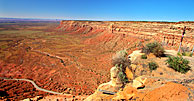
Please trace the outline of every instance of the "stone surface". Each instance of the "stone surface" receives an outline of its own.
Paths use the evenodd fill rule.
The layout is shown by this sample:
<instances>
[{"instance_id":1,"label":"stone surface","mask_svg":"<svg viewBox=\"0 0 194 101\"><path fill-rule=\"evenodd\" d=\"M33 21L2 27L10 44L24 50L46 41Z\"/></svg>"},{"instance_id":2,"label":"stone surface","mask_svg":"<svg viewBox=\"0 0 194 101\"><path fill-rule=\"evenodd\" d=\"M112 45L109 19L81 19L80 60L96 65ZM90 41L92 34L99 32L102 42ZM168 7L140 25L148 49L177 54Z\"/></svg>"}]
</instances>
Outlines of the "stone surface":
<instances>
[{"instance_id":1,"label":"stone surface","mask_svg":"<svg viewBox=\"0 0 194 101\"><path fill-rule=\"evenodd\" d=\"M113 100L122 100L123 99L128 100L132 98L133 98L133 96L137 94L137 89L135 88L130 85L126 85L124 89L122 90L124 91L119 91L116 96L116 97L113 98Z\"/></svg>"},{"instance_id":2,"label":"stone surface","mask_svg":"<svg viewBox=\"0 0 194 101\"><path fill-rule=\"evenodd\" d=\"M145 87L145 83L147 79L147 78L140 76L136 78L133 80L133 87L136 88L141 88Z\"/></svg>"},{"instance_id":3,"label":"stone surface","mask_svg":"<svg viewBox=\"0 0 194 101\"><path fill-rule=\"evenodd\" d=\"M128 66L125 71L127 77L129 81L132 81L134 77L134 73L133 75L132 68L131 70Z\"/></svg>"},{"instance_id":4,"label":"stone surface","mask_svg":"<svg viewBox=\"0 0 194 101\"><path fill-rule=\"evenodd\" d=\"M148 59L155 58L157 57L152 53L148 54L147 57Z\"/></svg>"},{"instance_id":5,"label":"stone surface","mask_svg":"<svg viewBox=\"0 0 194 101\"><path fill-rule=\"evenodd\" d=\"M144 101L156 101L160 100L165 101L163 100L170 101L186 101L188 98L189 90L185 87L183 85L170 82L168 83L163 86L159 88L157 88L145 94L145 96L143 98Z\"/></svg>"},{"instance_id":6,"label":"stone surface","mask_svg":"<svg viewBox=\"0 0 194 101\"><path fill-rule=\"evenodd\" d=\"M86 101L97 100L108 99L112 99L113 95L105 94L104 95L102 91L99 90L103 90L113 92L117 92L123 85L123 84L120 79L118 73L120 72L115 65L114 67L112 67L110 71L111 77L111 81L110 81L106 83L104 83L100 85L99 86L95 92L95 93L91 95L86 99L84 100Z\"/></svg>"},{"instance_id":7,"label":"stone surface","mask_svg":"<svg viewBox=\"0 0 194 101\"><path fill-rule=\"evenodd\" d=\"M110 71L111 77L110 85L111 84L113 86L119 86L117 85L122 86L122 81L121 81L119 76L118 73L120 72L115 65L114 67L112 67Z\"/></svg>"},{"instance_id":8,"label":"stone surface","mask_svg":"<svg viewBox=\"0 0 194 101\"><path fill-rule=\"evenodd\" d=\"M139 57L145 53L141 53L141 50L135 50L137 51L133 51L129 56L130 56L131 63L137 62L136 61L138 58Z\"/></svg>"}]
</instances>

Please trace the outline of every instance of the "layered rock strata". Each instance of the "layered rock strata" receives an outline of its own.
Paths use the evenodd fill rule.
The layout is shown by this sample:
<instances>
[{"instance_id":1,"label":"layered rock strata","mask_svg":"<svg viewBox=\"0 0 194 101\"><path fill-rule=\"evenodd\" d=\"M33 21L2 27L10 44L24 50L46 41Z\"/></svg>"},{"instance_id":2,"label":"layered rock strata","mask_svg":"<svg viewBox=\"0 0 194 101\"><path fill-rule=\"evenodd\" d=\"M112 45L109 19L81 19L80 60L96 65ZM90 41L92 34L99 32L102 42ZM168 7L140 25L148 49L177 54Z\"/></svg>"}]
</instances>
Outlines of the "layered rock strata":
<instances>
[{"instance_id":1,"label":"layered rock strata","mask_svg":"<svg viewBox=\"0 0 194 101\"><path fill-rule=\"evenodd\" d=\"M173 46L175 46L179 45L183 30L184 26L186 26L186 33L184 37L183 45L192 48L192 44L194 44L194 34L193 36L194 30L194 22L144 22L138 21L140 22L132 21L67 21L63 20L65 21L61 21L60 25L58 28L66 31L70 31L74 30L79 31L83 31L83 29L85 33L87 33L91 31L98 31L100 30L105 31L108 33L119 34L123 34L123 36L127 36L128 35L133 36L137 36L143 39L152 39L163 42L166 44Z\"/></svg>"}]
</instances>

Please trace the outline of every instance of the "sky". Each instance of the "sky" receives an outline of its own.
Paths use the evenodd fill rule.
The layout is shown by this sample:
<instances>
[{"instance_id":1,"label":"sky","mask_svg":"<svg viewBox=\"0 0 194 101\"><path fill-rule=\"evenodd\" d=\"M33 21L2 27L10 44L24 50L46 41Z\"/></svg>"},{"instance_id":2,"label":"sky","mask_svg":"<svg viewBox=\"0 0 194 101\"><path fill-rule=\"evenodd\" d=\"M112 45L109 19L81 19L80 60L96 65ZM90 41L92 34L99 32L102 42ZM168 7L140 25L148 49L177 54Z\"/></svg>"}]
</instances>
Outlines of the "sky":
<instances>
[{"instance_id":1,"label":"sky","mask_svg":"<svg viewBox=\"0 0 194 101\"><path fill-rule=\"evenodd\" d=\"M75 20L92 20L115 21L194 21L194 0L0 0L0 17L19 18L39 18L52 19Z\"/></svg>"}]
</instances>

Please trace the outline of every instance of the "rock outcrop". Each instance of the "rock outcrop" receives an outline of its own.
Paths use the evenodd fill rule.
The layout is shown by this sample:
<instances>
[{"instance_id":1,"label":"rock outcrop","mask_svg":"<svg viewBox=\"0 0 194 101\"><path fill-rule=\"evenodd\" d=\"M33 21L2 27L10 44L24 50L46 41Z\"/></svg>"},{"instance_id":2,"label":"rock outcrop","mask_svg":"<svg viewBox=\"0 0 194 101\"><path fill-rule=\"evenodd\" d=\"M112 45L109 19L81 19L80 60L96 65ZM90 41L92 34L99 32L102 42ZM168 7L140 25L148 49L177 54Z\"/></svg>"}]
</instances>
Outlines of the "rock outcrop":
<instances>
[{"instance_id":1,"label":"rock outcrop","mask_svg":"<svg viewBox=\"0 0 194 101\"><path fill-rule=\"evenodd\" d=\"M123 83L120 78L119 76L119 72L120 72L118 68L119 67L113 66L115 67L112 67L110 71L111 77L111 81L107 82L109 83L104 83L99 86L95 92L95 93L88 97L85 101L98 100L105 99L103 98L108 99L109 96L112 96L110 95L105 95L102 93L106 93L102 91L112 92L114 93L119 91L123 85Z\"/></svg>"},{"instance_id":2,"label":"rock outcrop","mask_svg":"<svg viewBox=\"0 0 194 101\"><path fill-rule=\"evenodd\" d=\"M113 99L114 100L127 99L131 99L137 92L137 88L144 87L145 85L146 78L143 79L143 77L137 77L137 78L133 80L134 76L134 75L131 68L130 64L129 65L128 67L127 66L128 63L131 63L127 58L127 52L123 51L119 51L114 57L113 55L113 65L116 65L110 69L111 79L111 81L110 82L101 84L97 89L94 94L93 94L86 99L86 101L97 100ZM125 76L126 74L127 80L128 78L128 83L126 83L123 79ZM123 72L121 68L125 68L126 69ZM125 74L123 74L124 72Z\"/></svg>"},{"instance_id":3,"label":"rock outcrop","mask_svg":"<svg viewBox=\"0 0 194 101\"><path fill-rule=\"evenodd\" d=\"M96 32L100 31L98 30L105 31L108 33L118 34L122 34L124 37L128 35L132 36L136 36L145 39L153 39L157 40L169 45L173 46L177 46L179 45L183 30L184 26L186 26L186 33L185 35L183 44L188 47L191 47L192 49L192 44L194 44L194 37L192 33L194 32L194 26L193 22L151 22L131 21L69 21L63 20L65 21L61 21L60 26L57 28L67 31L81 31L87 33L91 32L92 31L98 31Z\"/></svg>"},{"instance_id":4,"label":"rock outcrop","mask_svg":"<svg viewBox=\"0 0 194 101\"><path fill-rule=\"evenodd\" d=\"M193 80L191 75L194 75L190 72L184 75L171 70L169 69L171 68L165 68L164 64L163 64L165 57L160 59L154 56L147 56L149 57L147 61L153 61L162 62L158 65L161 67L157 70L150 72L146 74L141 74L133 73L133 69L134 70L139 67L140 63L146 63L146 61L142 61L142 59L141 58L137 58L135 59L133 58L140 56L138 55L140 51L135 51L130 55L130 59L133 59L134 59L134 60L130 66L131 68L132 69L126 68L125 72L127 77L130 82L127 83L123 86L120 85L122 84L117 75L118 75L119 71L117 71L116 67L111 68L111 81L107 83L101 84L96 91L96 92L87 98L86 101L93 100L116 100L114 101L121 100L131 100L150 101L167 100L171 100L175 101L179 100L182 101L189 100L193 100L194 98ZM103 91L109 91L114 93L104 93L100 92L100 89L103 89ZM189 76L185 78L185 75ZM142 67L142 69L144 68L146 67ZM149 68L148 70L145 71L149 71ZM169 51L168 54L170 54ZM117 88L117 90L114 89ZM164 72L165 74L162 73Z\"/></svg>"}]
</instances>

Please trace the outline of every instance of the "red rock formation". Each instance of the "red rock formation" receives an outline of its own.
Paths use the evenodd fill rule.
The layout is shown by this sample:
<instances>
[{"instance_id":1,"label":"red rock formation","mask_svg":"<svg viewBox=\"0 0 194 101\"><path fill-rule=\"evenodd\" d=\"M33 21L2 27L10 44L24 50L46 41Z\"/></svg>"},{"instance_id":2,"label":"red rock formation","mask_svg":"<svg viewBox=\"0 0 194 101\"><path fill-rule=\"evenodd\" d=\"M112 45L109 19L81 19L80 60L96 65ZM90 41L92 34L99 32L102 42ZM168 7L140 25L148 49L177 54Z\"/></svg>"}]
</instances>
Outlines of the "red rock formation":
<instances>
[{"instance_id":1,"label":"red rock formation","mask_svg":"<svg viewBox=\"0 0 194 101\"><path fill-rule=\"evenodd\" d=\"M182 34L183 27L186 26L186 33L183 41L183 45L188 47L192 48L192 44L194 44L194 35L193 37L194 30L194 26L192 22L180 22L176 23L170 22L147 22L125 21L127 22L119 21L61 21L59 28L60 29L62 29L66 31L75 31L87 30L86 34L87 33L93 30L103 30L109 33L120 34L121 34L124 36L128 35L135 36L145 39L150 39L155 38L153 39L162 42L164 42L169 45L172 46L177 46L179 45Z\"/></svg>"}]
</instances>

